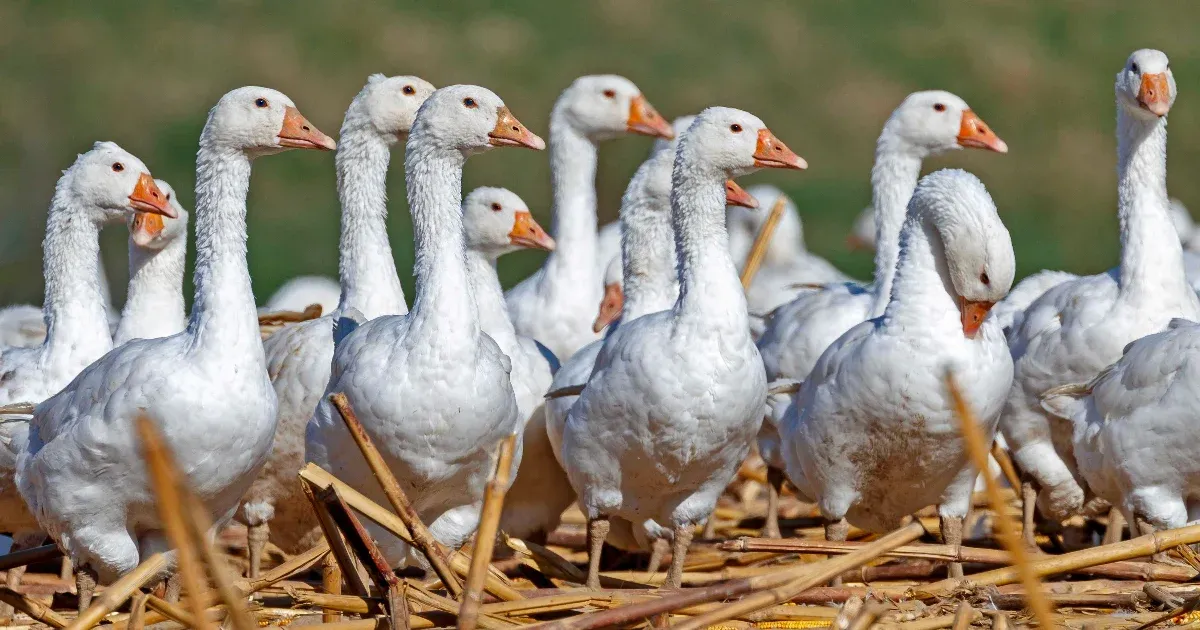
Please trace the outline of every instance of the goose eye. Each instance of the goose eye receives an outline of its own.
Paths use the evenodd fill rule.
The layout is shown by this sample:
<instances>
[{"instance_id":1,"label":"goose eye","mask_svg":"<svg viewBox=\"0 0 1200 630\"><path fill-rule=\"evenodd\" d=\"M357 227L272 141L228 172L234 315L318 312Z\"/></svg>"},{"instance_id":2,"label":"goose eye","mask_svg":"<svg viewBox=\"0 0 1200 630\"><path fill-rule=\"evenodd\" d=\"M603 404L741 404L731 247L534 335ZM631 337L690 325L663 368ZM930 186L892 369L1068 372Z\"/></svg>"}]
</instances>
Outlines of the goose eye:
<instances>
[{"instance_id":1,"label":"goose eye","mask_svg":"<svg viewBox=\"0 0 1200 630\"><path fill-rule=\"evenodd\" d=\"M264 98L260 98L255 99L255 105L260 108L265 108L269 105L268 101Z\"/></svg>"},{"instance_id":2,"label":"goose eye","mask_svg":"<svg viewBox=\"0 0 1200 630\"><path fill-rule=\"evenodd\" d=\"M497 203L498 202L494 202L490 205L492 210L497 212L501 211L502 207L501 204Z\"/></svg>"},{"instance_id":3,"label":"goose eye","mask_svg":"<svg viewBox=\"0 0 1200 630\"><path fill-rule=\"evenodd\" d=\"M411 95L415 94L415 90L413 86L409 85L405 85L402 89L402 92L406 95Z\"/></svg>"},{"instance_id":4,"label":"goose eye","mask_svg":"<svg viewBox=\"0 0 1200 630\"><path fill-rule=\"evenodd\" d=\"M611 99L615 98L616 95L615 90L609 89L605 90L604 89L603 95L607 98Z\"/></svg>"},{"instance_id":5,"label":"goose eye","mask_svg":"<svg viewBox=\"0 0 1200 630\"><path fill-rule=\"evenodd\" d=\"M934 110L938 112L943 112L947 109L945 105L941 103L938 103L933 106Z\"/></svg>"},{"instance_id":6,"label":"goose eye","mask_svg":"<svg viewBox=\"0 0 1200 630\"><path fill-rule=\"evenodd\" d=\"M470 97L468 97L463 99L463 105L468 108L476 108L477 104L476 100Z\"/></svg>"},{"instance_id":7,"label":"goose eye","mask_svg":"<svg viewBox=\"0 0 1200 630\"><path fill-rule=\"evenodd\" d=\"M1135 62L1131 64L1130 69L1132 72L1136 74L1140 72L1139 65Z\"/></svg>"},{"instance_id":8,"label":"goose eye","mask_svg":"<svg viewBox=\"0 0 1200 630\"><path fill-rule=\"evenodd\" d=\"M122 172L125 168L123 164L119 162L114 162L111 167L114 172Z\"/></svg>"},{"instance_id":9,"label":"goose eye","mask_svg":"<svg viewBox=\"0 0 1200 630\"><path fill-rule=\"evenodd\" d=\"M730 124L730 130L734 133L740 133L742 130L742 126L739 124Z\"/></svg>"},{"instance_id":10,"label":"goose eye","mask_svg":"<svg viewBox=\"0 0 1200 630\"><path fill-rule=\"evenodd\" d=\"M985 285L990 285L990 279L987 273L983 272L980 276L980 281Z\"/></svg>"}]
</instances>

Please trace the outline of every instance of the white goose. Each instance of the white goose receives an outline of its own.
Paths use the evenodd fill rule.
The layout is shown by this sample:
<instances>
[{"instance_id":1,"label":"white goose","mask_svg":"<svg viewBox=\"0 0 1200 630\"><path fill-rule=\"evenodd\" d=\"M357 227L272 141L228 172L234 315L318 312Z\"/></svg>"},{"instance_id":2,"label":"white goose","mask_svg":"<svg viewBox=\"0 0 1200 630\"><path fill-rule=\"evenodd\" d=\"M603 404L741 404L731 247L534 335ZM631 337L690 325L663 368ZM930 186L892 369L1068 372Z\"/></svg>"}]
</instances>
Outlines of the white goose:
<instances>
[{"instance_id":1,"label":"white goose","mask_svg":"<svg viewBox=\"0 0 1200 630\"><path fill-rule=\"evenodd\" d=\"M595 179L599 142L630 133L670 138L673 134L670 127L628 79L612 75L597 75L578 78L557 100L550 118L550 151L554 222L551 230L559 248L549 255L540 270L511 289L506 295L510 315L519 334L538 340L564 361L580 348L599 337L591 328L600 295L602 269L597 261L597 229Z\"/></svg>"},{"instance_id":2,"label":"white goose","mask_svg":"<svg viewBox=\"0 0 1200 630\"><path fill-rule=\"evenodd\" d=\"M352 309L368 319L406 313L408 309L388 240L386 178L393 146L406 139L418 109L435 87L414 75L389 77L373 74L345 112L335 159L339 197L342 209L339 251L340 303L323 317L283 328L264 342L268 373L279 402L277 432L266 463L244 498L237 519L248 526L249 574L257 576L268 537L286 553L299 553L314 544L317 524L296 472L304 465L306 427L329 380L334 347L333 328L339 317Z\"/></svg>"},{"instance_id":3,"label":"white goose","mask_svg":"<svg viewBox=\"0 0 1200 630\"><path fill-rule=\"evenodd\" d=\"M1120 221L1122 249L1120 265L1106 274L1084 277L1058 285L1036 300L1025 312L1019 327L1012 331L1010 346L1015 363L1015 376L1000 426L1018 464L1042 488L1037 504L1050 518L1062 518L1083 508L1086 495L1086 482L1077 478L1068 423L1050 423L1039 397L1051 387L1087 381L1121 356L1122 348L1132 340L1164 329L1174 316L1200 320L1200 301L1185 280L1181 246L1169 215L1166 188L1166 115L1175 99L1175 84L1165 53L1146 49L1132 53L1116 78L1118 157L1118 213ZM1026 523L1031 522L1033 505L1030 488L1025 488Z\"/></svg>"},{"instance_id":4,"label":"white goose","mask_svg":"<svg viewBox=\"0 0 1200 630\"><path fill-rule=\"evenodd\" d=\"M593 323L593 330L599 333L609 326L617 323L624 309L623 264L623 258L619 251L617 256L613 257L606 269L603 278L603 295L596 319ZM601 342L593 342L590 346ZM594 361L594 352L592 357Z\"/></svg>"},{"instance_id":5,"label":"white goose","mask_svg":"<svg viewBox=\"0 0 1200 630\"><path fill-rule=\"evenodd\" d=\"M900 236L900 252L889 301L882 316L852 327L824 352L802 386L780 427L787 473L802 494L815 501L829 524L826 530L829 540L844 540L849 524L880 533L899 526L903 518L930 504L937 504L946 544L961 544L963 518L969 509L977 472L970 464L943 376L947 367L954 370L990 441L1014 370L1001 329L984 315L1011 287L1015 263L1011 240L982 182L963 170L942 170L922 178L913 195ZM951 577L962 576L961 565L952 564Z\"/></svg>"},{"instance_id":6,"label":"white goose","mask_svg":"<svg viewBox=\"0 0 1200 630\"><path fill-rule=\"evenodd\" d=\"M276 400L267 378L246 256L246 204L252 159L291 148L334 149L333 141L313 127L282 92L260 87L243 87L227 93L211 110L200 138L197 167L195 300L186 330L167 338L134 340L112 351L90 365L62 391L36 407L27 444L18 456L18 488L38 521L80 569L77 575L81 606L87 605L97 577L108 581L136 567L146 554L166 548L131 422L140 415L158 423L189 483L220 523L228 519L264 461L274 433Z\"/></svg>"},{"instance_id":7,"label":"white goose","mask_svg":"<svg viewBox=\"0 0 1200 630\"><path fill-rule=\"evenodd\" d=\"M182 291L187 245L188 214L179 203L173 188L163 180L154 180L172 208L176 219L150 213L136 213L129 220L128 254L130 274L126 300L113 340L115 347L133 339L166 337L182 331L187 322Z\"/></svg>"},{"instance_id":8,"label":"white goose","mask_svg":"<svg viewBox=\"0 0 1200 630\"><path fill-rule=\"evenodd\" d=\"M958 97L945 91L924 91L911 94L893 111L878 137L871 177L876 230L876 243L874 281L871 285L837 284L804 294L775 311L758 343L769 380L788 379L803 381L817 360L830 344L853 326L881 314L889 299L899 250L899 232L924 158L962 148L979 148L1004 153L1008 146ZM772 394L768 413L758 440L759 450L767 464L771 481L767 530L771 533L778 532L774 506L777 502L783 462L778 457L778 423L791 401L789 396Z\"/></svg>"},{"instance_id":9,"label":"white goose","mask_svg":"<svg viewBox=\"0 0 1200 630\"><path fill-rule=\"evenodd\" d=\"M272 313L282 311L302 311L312 304L319 304L322 308L322 313L331 313L338 307L342 290L337 280L325 276L309 275L295 277L288 280L272 293L260 311L264 313Z\"/></svg>"},{"instance_id":10,"label":"white goose","mask_svg":"<svg viewBox=\"0 0 1200 630\"><path fill-rule=\"evenodd\" d=\"M585 389L572 408L563 431L561 457L588 521L590 556L588 586L598 588L599 555L613 516L638 524L651 519L673 530L673 556L666 587L678 586L693 526L709 517L718 498L745 457L761 421L767 387L761 361L750 335L744 295L729 252L725 227L725 180L765 167L804 168L805 163L776 139L759 119L741 110L715 107L703 110L680 140L673 168L671 202L678 258L679 297L672 309L627 321L608 336Z\"/></svg>"},{"instance_id":11,"label":"white goose","mask_svg":"<svg viewBox=\"0 0 1200 630\"><path fill-rule=\"evenodd\" d=\"M405 153L406 188L413 219L417 257L415 301L409 314L386 316L366 322L340 341L335 350L327 393L343 392L422 519L440 542L457 549L474 531L486 481L491 474L497 442L522 429L509 376L511 364L494 340L481 330L473 289L469 283L461 210L461 176L466 157L499 146L523 146L541 150L545 143L518 123L499 97L481 86L459 85L436 90L417 112ZM307 429L306 457L367 495L384 502L382 491L330 401L323 397ZM408 549L402 542L379 529L374 532L390 562L397 565L405 561Z\"/></svg>"}]
</instances>

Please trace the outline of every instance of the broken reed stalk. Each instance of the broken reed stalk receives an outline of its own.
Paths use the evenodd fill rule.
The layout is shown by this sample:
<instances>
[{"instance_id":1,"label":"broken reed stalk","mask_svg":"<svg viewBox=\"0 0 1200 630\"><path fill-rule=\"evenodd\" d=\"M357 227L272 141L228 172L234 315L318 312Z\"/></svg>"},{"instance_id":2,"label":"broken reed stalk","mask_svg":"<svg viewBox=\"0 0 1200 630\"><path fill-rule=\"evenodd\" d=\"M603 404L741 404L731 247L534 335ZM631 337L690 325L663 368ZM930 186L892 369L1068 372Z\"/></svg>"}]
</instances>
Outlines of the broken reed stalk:
<instances>
[{"instance_id":1,"label":"broken reed stalk","mask_svg":"<svg viewBox=\"0 0 1200 630\"><path fill-rule=\"evenodd\" d=\"M194 619L188 612L176 605L151 594L148 597L146 603L149 608L159 613L167 618L175 621L186 627L194 627Z\"/></svg>"},{"instance_id":2,"label":"broken reed stalk","mask_svg":"<svg viewBox=\"0 0 1200 630\"><path fill-rule=\"evenodd\" d=\"M1009 486L1015 490L1019 490L1021 486L1021 482L1011 458L1006 450L1000 445L998 441L993 441L991 449L991 456L998 464Z\"/></svg>"},{"instance_id":3,"label":"broken reed stalk","mask_svg":"<svg viewBox=\"0 0 1200 630\"><path fill-rule=\"evenodd\" d=\"M369 596L369 590L358 571L349 547L325 505L316 495L317 491L307 483L303 483L302 488L310 502L317 519L318 523L336 561L341 568L341 574L353 593L361 597ZM319 492L329 492L333 489L326 489Z\"/></svg>"},{"instance_id":4,"label":"broken reed stalk","mask_svg":"<svg viewBox=\"0 0 1200 630\"><path fill-rule=\"evenodd\" d=\"M190 513L190 517L184 520L190 536L199 552L210 579L214 585L220 602L225 605L228 612L228 620L235 630L257 630L257 624L248 616L243 596L233 585L233 581L227 573L227 566L208 540L208 532L213 529L213 524L207 508L193 492L184 484L180 489L186 506Z\"/></svg>"},{"instance_id":5,"label":"broken reed stalk","mask_svg":"<svg viewBox=\"0 0 1200 630\"><path fill-rule=\"evenodd\" d=\"M346 397L342 392L330 395L329 400L338 411L393 508L407 527L412 536L414 545L424 554L431 567L453 597L460 598L463 592L462 587L449 566L447 558L439 542L434 539L401 489L397 480L388 467L363 426L357 418Z\"/></svg>"},{"instance_id":6,"label":"broken reed stalk","mask_svg":"<svg viewBox=\"0 0 1200 630\"><path fill-rule=\"evenodd\" d=\"M327 542L320 542L312 548L290 559L256 578L249 578L238 580L234 585L244 596L248 596L260 590L299 573L305 572L322 560L330 550Z\"/></svg>"},{"instance_id":7,"label":"broken reed stalk","mask_svg":"<svg viewBox=\"0 0 1200 630\"><path fill-rule=\"evenodd\" d=\"M161 574L168 564L166 556L162 553L156 553L145 560L134 569L103 590L90 607L77 617L66 629L71 630L85 630L92 627L127 600L136 591L151 579Z\"/></svg>"},{"instance_id":8,"label":"broken reed stalk","mask_svg":"<svg viewBox=\"0 0 1200 630\"><path fill-rule=\"evenodd\" d=\"M68 624L67 620L53 611L51 607L23 595L8 587L0 587L0 601L8 604L17 610L24 613L35 620L55 628L65 628Z\"/></svg>"},{"instance_id":9,"label":"broken reed stalk","mask_svg":"<svg viewBox=\"0 0 1200 630\"><path fill-rule=\"evenodd\" d=\"M1005 510L1005 503L994 477L987 473L989 448L973 412L969 407L951 372L947 371L945 380L971 461L976 470L984 473L985 488L994 514L994 521L998 527L1000 540L1007 549L1019 574L1031 608L1038 623L1043 628L1054 628L1053 612L1043 593L1037 575L1031 567L1027 551L1014 523Z\"/></svg>"},{"instance_id":10,"label":"broken reed stalk","mask_svg":"<svg viewBox=\"0 0 1200 630\"><path fill-rule=\"evenodd\" d=\"M63 555L60 549L54 544L50 544L18 551L0 556L0 571L7 571L11 569L52 560Z\"/></svg>"},{"instance_id":11,"label":"broken reed stalk","mask_svg":"<svg viewBox=\"0 0 1200 630\"><path fill-rule=\"evenodd\" d=\"M786 207L787 199L785 195L780 194L772 208L766 220L761 227L754 240L746 259L740 279L743 289L747 289L751 284L760 267L769 245L772 236L779 222Z\"/></svg>"},{"instance_id":12,"label":"broken reed stalk","mask_svg":"<svg viewBox=\"0 0 1200 630\"><path fill-rule=\"evenodd\" d=\"M511 476L512 461L514 457L516 434L509 436L501 442L495 470L485 489L479 525L477 529L471 562L459 612L457 626L459 630L475 630L478 615L481 603L481 596L486 580L489 566L493 552L504 500Z\"/></svg>"},{"instance_id":13,"label":"broken reed stalk","mask_svg":"<svg viewBox=\"0 0 1200 630\"><path fill-rule=\"evenodd\" d=\"M309 304L303 311L279 311L258 315L258 321L260 326L277 326L281 324L303 322L319 318L322 314L322 308L320 304Z\"/></svg>"}]
</instances>

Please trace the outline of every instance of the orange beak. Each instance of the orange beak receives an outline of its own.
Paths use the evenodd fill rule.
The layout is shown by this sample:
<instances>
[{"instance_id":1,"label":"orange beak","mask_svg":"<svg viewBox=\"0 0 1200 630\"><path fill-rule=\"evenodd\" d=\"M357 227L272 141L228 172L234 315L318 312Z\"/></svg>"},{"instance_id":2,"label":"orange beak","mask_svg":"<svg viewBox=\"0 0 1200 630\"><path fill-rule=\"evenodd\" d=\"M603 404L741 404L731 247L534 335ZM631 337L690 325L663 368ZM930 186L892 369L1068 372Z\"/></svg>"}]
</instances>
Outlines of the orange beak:
<instances>
[{"instance_id":1,"label":"orange beak","mask_svg":"<svg viewBox=\"0 0 1200 630\"><path fill-rule=\"evenodd\" d=\"M311 124L295 107L287 106L282 126L277 136L280 146L290 148L323 150L330 151L337 149L335 141Z\"/></svg>"},{"instance_id":2,"label":"orange beak","mask_svg":"<svg viewBox=\"0 0 1200 630\"><path fill-rule=\"evenodd\" d=\"M627 130L631 133L669 139L674 139L674 132L671 126L640 93L631 101L627 124Z\"/></svg>"},{"instance_id":3,"label":"orange beak","mask_svg":"<svg viewBox=\"0 0 1200 630\"><path fill-rule=\"evenodd\" d=\"M802 170L808 168L805 160L796 154L777 138L773 134L769 129L763 128L758 133L756 150L753 156L755 166L762 168L780 168Z\"/></svg>"},{"instance_id":4,"label":"orange beak","mask_svg":"<svg viewBox=\"0 0 1200 630\"><path fill-rule=\"evenodd\" d=\"M517 211L515 215L514 225L509 234L510 242L514 245L531 249L538 249L552 252L555 248L555 242L536 221L529 211Z\"/></svg>"},{"instance_id":5,"label":"orange beak","mask_svg":"<svg viewBox=\"0 0 1200 630\"><path fill-rule=\"evenodd\" d=\"M1007 154L1008 149L1006 143L1002 140L971 110L967 108L962 115L960 129L957 139L959 145L966 148L979 148Z\"/></svg>"},{"instance_id":6,"label":"orange beak","mask_svg":"<svg viewBox=\"0 0 1200 630\"><path fill-rule=\"evenodd\" d=\"M974 339L977 332L984 321L988 313L993 306L995 302L977 301L972 301L959 297L962 327L964 335L968 338Z\"/></svg>"},{"instance_id":7,"label":"orange beak","mask_svg":"<svg viewBox=\"0 0 1200 630\"><path fill-rule=\"evenodd\" d=\"M498 147L508 146L529 148L535 150L542 150L546 147L544 140L531 132L521 124L506 106L498 108L496 126L489 135L489 144Z\"/></svg>"},{"instance_id":8,"label":"orange beak","mask_svg":"<svg viewBox=\"0 0 1200 630\"><path fill-rule=\"evenodd\" d=\"M1139 92L1137 98L1139 105L1157 116L1161 117L1167 114L1170 108L1170 87L1166 72L1156 74L1147 74L1143 75Z\"/></svg>"},{"instance_id":9,"label":"orange beak","mask_svg":"<svg viewBox=\"0 0 1200 630\"><path fill-rule=\"evenodd\" d=\"M611 323L618 319L622 312L623 308L624 299L622 287L619 283L615 283L606 285L604 295L600 305L599 313L593 324L593 331L598 333Z\"/></svg>"},{"instance_id":10,"label":"orange beak","mask_svg":"<svg viewBox=\"0 0 1200 630\"><path fill-rule=\"evenodd\" d=\"M132 193L127 200L134 211L163 215L171 218L177 218L177 213L170 205L165 194L161 192L154 180L148 173L141 173Z\"/></svg>"},{"instance_id":11,"label":"orange beak","mask_svg":"<svg viewBox=\"0 0 1200 630\"><path fill-rule=\"evenodd\" d=\"M753 209L758 208L759 204L757 200L742 188L734 180L726 180L725 186L726 192L726 205L742 207Z\"/></svg>"},{"instance_id":12,"label":"orange beak","mask_svg":"<svg viewBox=\"0 0 1200 630\"><path fill-rule=\"evenodd\" d=\"M140 247L145 247L161 234L165 226L162 216L157 214L142 212L137 212L134 216L131 224L129 228L131 238L136 245Z\"/></svg>"}]
</instances>

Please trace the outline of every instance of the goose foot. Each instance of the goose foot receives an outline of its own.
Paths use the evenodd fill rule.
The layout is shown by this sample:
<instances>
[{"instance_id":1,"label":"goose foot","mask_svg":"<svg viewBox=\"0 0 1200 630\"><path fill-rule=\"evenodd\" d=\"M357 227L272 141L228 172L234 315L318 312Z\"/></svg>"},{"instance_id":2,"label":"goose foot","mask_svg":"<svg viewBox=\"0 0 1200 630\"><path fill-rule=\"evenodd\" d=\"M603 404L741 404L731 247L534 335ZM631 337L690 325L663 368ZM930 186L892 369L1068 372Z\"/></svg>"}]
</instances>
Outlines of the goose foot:
<instances>
[{"instance_id":1,"label":"goose foot","mask_svg":"<svg viewBox=\"0 0 1200 630\"><path fill-rule=\"evenodd\" d=\"M81 615L90 606L97 582L98 576L95 570L88 566L83 566L78 569L75 576L78 599L78 611Z\"/></svg>"},{"instance_id":2,"label":"goose foot","mask_svg":"<svg viewBox=\"0 0 1200 630\"><path fill-rule=\"evenodd\" d=\"M672 556L667 578L662 588L680 588L682 584L682 577L687 551L693 538L694 530L691 525L679 525L674 528L674 538L672 542Z\"/></svg>"},{"instance_id":3,"label":"goose foot","mask_svg":"<svg viewBox=\"0 0 1200 630\"><path fill-rule=\"evenodd\" d=\"M247 532L248 566L248 573L250 578L257 578L260 573L263 555L269 535L269 524L265 523L253 525L248 527Z\"/></svg>"},{"instance_id":4,"label":"goose foot","mask_svg":"<svg viewBox=\"0 0 1200 630\"><path fill-rule=\"evenodd\" d=\"M849 523L844 517L837 521L827 521L825 525L825 536L827 541L836 542L843 542L847 540L850 527ZM842 576L836 576L830 583L831 586L842 586Z\"/></svg>"},{"instance_id":5,"label":"goose foot","mask_svg":"<svg viewBox=\"0 0 1200 630\"><path fill-rule=\"evenodd\" d=\"M944 544L955 548L956 553L962 545L964 519L961 517L952 517L942 516L940 519L940 529ZM964 574L961 562L956 561L949 563L948 568L949 577L953 579L962 578Z\"/></svg>"},{"instance_id":6,"label":"goose foot","mask_svg":"<svg viewBox=\"0 0 1200 630\"><path fill-rule=\"evenodd\" d=\"M652 550L647 569L647 574L652 575L658 571L661 566L662 561L670 548L670 541L664 538L658 538L653 541Z\"/></svg>"},{"instance_id":7,"label":"goose foot","mask_svg":"<svg viewBox=\"0 0 1200 630\"><path fill-rule=\"evenodd\" d=\"M779 522L779 500L784 480L784 472L776 467L767 467L768 499L766 521L762 533L763 538L782 538Z\"/></svg>"},{"instance_id":8,"label":"goose foot","mask_svg":"<svg viewBox=\"0 0 1200 630\"><path fill-rule=\"evenodd\" d=\"M595 591L600 589L600 583L599 576L601 553L604 543L609 533L611 524L607 516L601 516L588 520L589 566L586 587Z\"/></svg>"}]
</instances>

